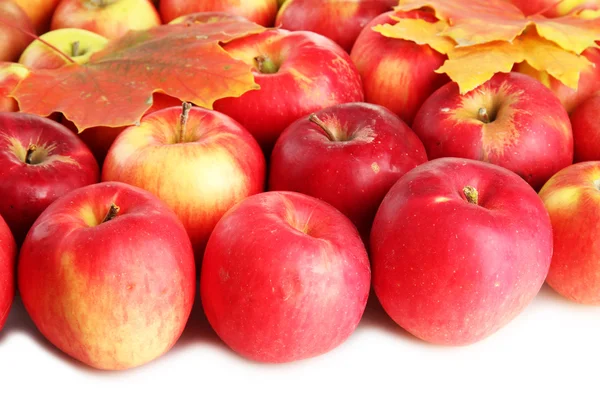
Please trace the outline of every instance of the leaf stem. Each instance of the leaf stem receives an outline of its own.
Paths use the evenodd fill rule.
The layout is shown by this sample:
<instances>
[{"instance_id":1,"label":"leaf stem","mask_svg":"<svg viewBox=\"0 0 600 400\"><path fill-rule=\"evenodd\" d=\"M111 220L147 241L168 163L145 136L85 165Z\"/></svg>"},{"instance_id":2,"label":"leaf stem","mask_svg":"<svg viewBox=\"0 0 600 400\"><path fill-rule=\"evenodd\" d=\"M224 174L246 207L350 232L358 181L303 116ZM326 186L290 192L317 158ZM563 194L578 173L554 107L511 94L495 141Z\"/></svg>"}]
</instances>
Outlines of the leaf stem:
<instances>
[{"instance_id":1,"label":"leaf stem","mask_svg":"<svg viewBox=\"0 0 600 400\"><path fill-rule=\"evenodd\" d=\"M180 143L184 142L186 132L187 124L189 118L189 114L191 107L192 109L192 104L188 102L183 102L182 105L182 112L180 115L180 121L178 129L178 143Z\"/></svg>"},{"instance_id":2,"label":"leaf stem","mask_svg":"<svg viewBox=\"0 0 600 400\"><path fill-rule=\"evenodd\" d=\"M336 137L333 133L318 116L314 113L312 113L309 117L309 121L315 124L321 128L325 133L331 141L337 141Z\"/></svg>"}]
</instances>

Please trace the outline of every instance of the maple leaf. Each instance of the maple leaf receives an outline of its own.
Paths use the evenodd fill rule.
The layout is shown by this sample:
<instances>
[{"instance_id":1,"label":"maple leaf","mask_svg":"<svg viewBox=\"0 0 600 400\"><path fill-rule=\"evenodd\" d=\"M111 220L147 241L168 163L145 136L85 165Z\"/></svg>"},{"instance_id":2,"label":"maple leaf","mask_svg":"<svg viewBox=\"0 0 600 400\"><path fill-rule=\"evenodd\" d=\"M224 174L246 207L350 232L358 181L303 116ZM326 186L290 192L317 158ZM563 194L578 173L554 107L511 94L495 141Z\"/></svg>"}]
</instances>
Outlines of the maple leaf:
<instances>
[{"instance_id":1,"label":"maple leaf","mask_svg":"<svg viewBox=\"0 0 600 400\"><path fill-rule=\"evenodd\" d=\"M259 88L255 82L249 65L233 58L219 45L250 34L263 32L266 28L251 22L228 20L204 23L164 25L144 31L132 31L116 41L112 41L102 50L94 54L85 65L71 63L56 69L31 71L20 83L12 93L17 100L22 111L47 116L54 112L61 112L74 123L80 132L87 128L98 126L116 127L136 124L152 104L152 93L160 92L206 108L211 108L214 101L226 97L235 97Z\"/></svg>"}]
</instances>

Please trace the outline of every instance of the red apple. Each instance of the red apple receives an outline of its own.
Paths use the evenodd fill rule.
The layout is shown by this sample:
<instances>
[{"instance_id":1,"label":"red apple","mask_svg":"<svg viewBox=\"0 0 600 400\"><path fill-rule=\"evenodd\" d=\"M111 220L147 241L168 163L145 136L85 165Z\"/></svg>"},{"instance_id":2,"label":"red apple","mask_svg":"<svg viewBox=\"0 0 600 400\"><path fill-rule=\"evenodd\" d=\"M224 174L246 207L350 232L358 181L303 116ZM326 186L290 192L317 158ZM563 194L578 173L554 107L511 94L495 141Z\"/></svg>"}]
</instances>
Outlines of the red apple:
<instances>
[{"instance_id":1,"label":"red apple","mask_svg":"<svg viewBox=\"0 0 600 400\"><path fill-rule=\"evenodd\" d=\"M12 304L15 293L15 264L17 249L14 239L8 226L0 215L0 332L6 321Z\"/></svg>"},{"instance_id":2,"label":"red apple","mask_svg":"<svg viewBox=\"0 0 600 400\"><path fill-rule=\"evenodd\" d=\"M120 181L146 189L164 201L173 209L185 226L194 247L196 259L200 260L209 236L217 222L227 210L244 198L264 190L266 173L265 159L257 143L243 127L230 118L218 112L196 107L189 109L185 102L182 114L181 107L167 108L145 116L139 126L129 127L118 136L109 151L104 163L102 174L102 181Z\"/></svg>"},{"instance_id":3,"label":"red apple","mask_svg":"<svg viewBox=\"0 0 600 400\"><path fill-rule=\"evenodd\" d=\"M269 154L276 140L283 130L298 118L326 107L343 103L363 101L362 84L358 72L347 54L334 42L320 35L310 32L291 32L279 29L273 29L262 33L245 37L226 43L223 48L235 58L243 61L253 67L254 78L260 89L247 92L240 97L222 99L215 102L214 108L232 117L250 131L262 146L265 153Z\"/></svg>"},{"instance_id":4,"label":"red apple","mask_svg":"<svg viewBox=\"0 0 600 400\"><path fill-rule=\"evenodd\" d=\"M178 24L192 25L197 24L215 24L223 22L226 23L237 21L235 22L246 22L248 21L245 17L225 12L196 12L198 13L189 14L176 18L169 22L169 25Z\"/></svg>"},{"instance_id":5,"label":"red apple","mask_svg":"<svg viewBox=\"0 0 600 400\"><path fill-rule=\"evenodd\" d=\"M161 21L157 11L150 0L61 0L52 17L51 30L63 28L76 28L85 29L99 34L109 39L119 38L131 30L145 30L160 25Z\"/></svg>"},{"instance_id":6,"label":"red apple","mask_svg":"<svg viewBox=\"0 0 600 400\"><path fill-rule=\"evenodd\" d=\"M18 104L14 98L10 96L11 93L21 80L26 77L29 72L27 68L18 63L0 62L0 112L14 112L19 110Z\"/></svg>"},{"instance_id":7,"label":"red apple","mask_svg":"<svg viewBox=\"0 0 600 400\"><path fill-rule=\"evenodd\" d=\"M344 213L356 226L367 244L371 226L377 209L388 190L403 174L427 160L425 148L413 131L399 118L385 107L362 103L348 103L327 108L296 121L282 133L271 153L269 189L299 192L324 200Z\"/></svg>"},{"instance_id":8,"label":"red apple","mask_svg":"<svg viewBox=\"0 0 600 400\"><path fill-rule=\"evenodd\" d=\"M291 192L268 192L248 198L237 205L220 220L209 240L202 267L200 285L202 303L209 322L221 339L236 352L245 357L261 362L281 363L317 356L333 349L346 340L356 328L365 309L370 286L370 270L368 256L356 229L346 217L327 203L305 195Z\"/></svg>"},{"instance_id":9,"label":"red apple","mask_svg":"<svg viewBox=\"0 0 600 400\"><path fill-rule=\"evenodd\" d=\"M600 114L600 92L591 97L576 108L570 117L572 125L574 145L574 158L575 162L590 161L600 161L600 125L598 122L598 117Z\"/></svg>"},{"instance_id":10,"label":"red apple","mask_svg":"<svg viewBox=\"0 0 600 400\"><path fill-rule=\"evenodd\" d=\"M11 0L0 0L0 37L2 42L0 46L0 61L17 61L21 53L33 39L33 36L28 35L26 32L34 33L34 28L26 13L16 4Z\"/></svg>"},{"instance_id":11,"label":"red apple","mask_svg":"<svg viewBox=\"0 0 600 400\"><path fill-rule=\"evenodd\" d=\"M79 138L65 127L54 121L34 115L22 113L0 113L0 178L0 213L4 218L14 234L16 241L20 244L36 219L45 208L57 199L78 188L99 182L99 168L91 152Z\"/></svg>"},{"instance_id":12,"label":"red apple","mask_svg":"<svg viewBox=\"0 0 600 400\"><path fill-rule=\"evenodd\" d=\"M159 8L162 20L167 23L179 17L194 13L220 11L241 16L246 18L251 21L263 26L272 26L276 16L278 8L277 0L247 0L243 1L237 0L206 0L200 1L178 0L161 0Z\"/></svg>"},{"instance_id":13,"label":"red apple","mask_svg":"<svg viewBox=\"0 0 600 400\"><path fill-rule=\"evenodd\" d=\"M465 95L461 95L457 84L453 82L447 84L430 96L418 112L412 127L425 145L429 159L444 157L457 157L484 161L504 167L518 174L537 190L555 173L573 162L573 137L568 115L556 97L542 84L529 76L517 73L499 73L486 83Z\"/></svg>"},{"instance_id":14,"label":"red apple","mask_svg":"<svg viewBox=\"0 0 600 400\"><path fill-rule=\"evenodd\" d=\"M552 228L545 207L534 190L515 174L501 167L479 161L451 158L443 158L423 164L404 175L389 191L378 210L372 229L371 246L374 290L384 309L395 322L412 334L428 342L447 345L465 345L479 341L497 331L517 316L533 299L543 284L550 265L552 253Z\"/></svg>"},{"instance_id":15,"label":"red apple","mask_svg":"<svg viewBox=\"0 0 600 400\"><path fill-rule=\"evenodd\" d=\"M40 331L51 343L70 356L95 368L110 370L120 370L142 365L160 356L170 349L181 335L192 308L195 290L195 268L192 248L184 228L170 209L150 193L126 184L112 182L93 185L72 192L53 203L38 219L27 236L20 254L18 269L18 284L25 308Z\"/></svg>"},{"instance_id":16,"label":"red apple","mask_svg":"<svg viewBox=\"0 0 600 400\"><path fill-rule=\"evenodd\" d=\"M394 6L398 5L398 0L358 0L347 2L341 2L337 0L289 0L280 9L277 15L275 25L291 31L313 31L329 38L336 42L346 51L350 52L355 41L362 29L377 16L387 11L391 11Z\"/></svg>"},{"instance_id":17,"label":"red apple","mask_svg":"<svg viewBox=\"0 0 600 400\"><path fill-rule=\"evenodd\" d=\"M20 6L23 10L27 14L37 33L41 35L49 30L50 22L52 15L60 0L10 0Z\"/></svg>"},{"instance_id":18,"label":"red apple","mask_svg":"<svg viewBox=\"0 0 600 400\"><path fill-rule=\"evenodd\" d=\"M549 213L552 224L554 241L554 249L551 266L546 280L549 285L564 297L579 303L594 305L600 305L600 249L598 245L600 234L600 208L598 207L600 199L600 161L591 161L571 165L560 171L549 180L539 193Z\"/></svg>"}]
</instances>

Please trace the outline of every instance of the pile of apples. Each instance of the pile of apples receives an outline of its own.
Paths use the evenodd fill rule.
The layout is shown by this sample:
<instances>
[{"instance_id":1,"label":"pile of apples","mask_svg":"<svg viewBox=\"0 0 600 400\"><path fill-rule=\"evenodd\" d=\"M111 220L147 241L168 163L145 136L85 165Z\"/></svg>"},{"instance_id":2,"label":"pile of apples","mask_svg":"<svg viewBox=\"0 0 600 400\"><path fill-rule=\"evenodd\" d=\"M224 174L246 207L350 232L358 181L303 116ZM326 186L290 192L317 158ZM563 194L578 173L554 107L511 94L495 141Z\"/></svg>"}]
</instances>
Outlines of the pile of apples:
<instances>
[{"instance_id":1,"label":"pile of apples","mask_svg":"<svg viewBox=\"0 0 600 400\"><path fill-rule=\"evenodd\" d=\"M71 123L58 113L47 118L21 112L11 97L0 99L0 327L5 321L17 289L35 326L54 345L77 360L99 369L127 369L147 363L167 352L181 336L194 302L198 282L203 309L215 333L235 352L255 361L281 363L317 356L336 348L352 334L364 313L371 287L387 314L399 325L422 340L443 345L467 345L484 339L510 322L533 300L545 281L563 296L581 303L600 304L600 223L600 123L600 95L588 94L570 115L556 93L534 78L517 72L499 73L479 88L463 95L446 76L434 72L446 59L428 46L382 36L371 28L392 21L394 1L287 0L281 5L275 0L162 0L156 4L146 0L0 0L0 17L11 15L12 25L0 24L2 61L18 61L29 68L58 68L68 61L40 41L28 39L15 25L36 30L48 42L83 64L97 50L129 30L215 18L238 20L247 18L272 29L223 44L225 51L250 65L260 89L217 101L211 111L159 93L139 125L122 128L91 128L77 136ZM420 11L404 15L429 20L432 14ZM600 74L591 70L583 79Z\"/></svg>"}]
</instances>

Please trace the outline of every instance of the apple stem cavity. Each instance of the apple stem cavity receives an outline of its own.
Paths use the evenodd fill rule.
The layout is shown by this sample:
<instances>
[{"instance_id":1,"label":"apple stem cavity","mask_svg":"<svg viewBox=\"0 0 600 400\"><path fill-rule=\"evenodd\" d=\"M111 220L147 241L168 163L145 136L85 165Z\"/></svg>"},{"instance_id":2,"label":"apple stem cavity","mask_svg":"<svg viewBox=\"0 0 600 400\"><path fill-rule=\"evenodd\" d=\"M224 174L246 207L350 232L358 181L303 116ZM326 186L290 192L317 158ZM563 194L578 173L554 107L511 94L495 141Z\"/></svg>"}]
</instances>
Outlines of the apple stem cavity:
<instances>
[{"instance_id":1,"label":"apple stem cavity","mask_svg":"<svg viewBox=\"0 0 600 400\"><path fill-rule=\"evenodd\" d=\"M478 192L474 187L470 186L465 186L463 189L463 193L470 204L478 205Z\"/></svg>"},{"instance_id":2,"label":"apple stem cavity","mask_svg":"<svg viewBox=\"0 0 600 400\"><path fill-rule=\"evenodd\" d=\"M178 133L179 143L182 143L184 140L186 132L187 124L189 118L189 114L191 107L192 109L192 104L188 102L183 102L182 105L182 112L180 115L180 121L178 129Z\"/></svg>"},{"instance_id":3,"label":"apple stem cavity","mask_svg":"<svg viewBox=\"0 0 600 400\"><path fill-rule=\"evenodd\" d=\"M337 141L337 137L336 136L325 124L315 113L312 113L309 117L309 121L315 124L321 128L326 134L331 141Z\"/></svg>"},{"instance_id":4,"label":"apple stem cavity","mask_svg":"<svg viewBox=\"0 0 600 400\"><path fill-rule=\"evenodd\" d=\"M278 66L274 63L272 59L267 56L259 56L254 58L255 61L257 65L257 68L261 73L266 74L273 74L277 72L278 72Z\"/></svg>"},{"instance_id":5,"label":"apple stem cavity","mask_svg":"<svg viewBox=\"0 0 600 400\"><path fill-rule=\"evenodd\" d=\"M28 148L27 149L25 159L25 163L30 165L34 164L34 162L33 158L34 154L37 149L37 146L34 144L30 144Z\"/></svg>"},{"instance_id":6,"label":"apple stem cavity","mask_svg":"<svg viewBox=\"0 0 600 400\"><path fill-rule=\"evenodd\" d=\"M106 215L102 221L101 223L104 223L109 221L115 218L118 214L120 210L120 207L113 203L112 203Z\"/></svg>"},{"instance_id":7,"label":"apple stem cavity","mask_svg":"<svg viewBox=\"0 0 600 400\"><path fill-rule=\"evenodd\" d=\"M484 107L483 107L478 110L478 119L484 123L486 124L491 122L489 114L486 108Z\"/></svg>"}]
</instances>

